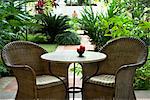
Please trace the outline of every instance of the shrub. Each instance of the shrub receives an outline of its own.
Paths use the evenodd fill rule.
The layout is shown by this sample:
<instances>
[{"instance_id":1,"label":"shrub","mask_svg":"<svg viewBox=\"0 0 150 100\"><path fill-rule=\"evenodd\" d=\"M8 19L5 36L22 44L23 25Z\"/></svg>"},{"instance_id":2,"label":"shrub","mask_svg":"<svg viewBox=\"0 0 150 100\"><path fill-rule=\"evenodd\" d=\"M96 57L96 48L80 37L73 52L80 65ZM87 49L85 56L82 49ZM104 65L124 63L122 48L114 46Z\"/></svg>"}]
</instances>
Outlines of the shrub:
<instances>
[{"instance_id":1,"label":"shrub","mask_svg":"<svg viewBox=\"0 0 150 100\"><path fill-rule=\"evenodd\" d=\"M45 33L48 37L49 42L52 42L50 43L54 42L56 35L63 33L67 30L65 29L69 29L70 27L71 26L67 23L70 19L66 16L53 14L52 13L49 13L45 14L41 14L36 16L36 18L39 22L43 26L42 31L41 33Z\"/></svg>"},{"instance_id":2,"label":"shrub","mask_svg":"<svg viewBox=\"0 0 150 100\"><path fill-rule=\"evenodd\" d=\"M135 80L134 85L135 89L150 89L150 60L148 60L145 65L137 69L136 72Z\"/></svg>"},{"instance_id":3,"label":"shrub","mask_svg":"<svg viewBox=\"0 0 150 100\"><path fill-rule=\"evenodd\" d=\"M55 42L62 45L76 45L80 44L80 39L77 35L76 33L68 31L68 32L57 35L55 39Z\"/></svg>"},{"instance_id":4,"label":"shrub","mask_svg":"<svg viewBox=\"0 0 150 100\"><path fill-rule=\"evenodd\" d=\"M79 30L81 25L80 26L79 19L76 17L75 17L71 18L71 19L68 23L71 27L72 29L76 31Z\"/></svg>"},{"instance_id":5,"label":"shrub","mask_svg":"<svg viewBox=\"0 0 150 100\"><path fill-rule=\"evenodd\" d=\"M37 43L46 43L47 41L47 37L45 35L41 34L28 34L28 41L31 41Z\"/></svg>"}]
</instances>

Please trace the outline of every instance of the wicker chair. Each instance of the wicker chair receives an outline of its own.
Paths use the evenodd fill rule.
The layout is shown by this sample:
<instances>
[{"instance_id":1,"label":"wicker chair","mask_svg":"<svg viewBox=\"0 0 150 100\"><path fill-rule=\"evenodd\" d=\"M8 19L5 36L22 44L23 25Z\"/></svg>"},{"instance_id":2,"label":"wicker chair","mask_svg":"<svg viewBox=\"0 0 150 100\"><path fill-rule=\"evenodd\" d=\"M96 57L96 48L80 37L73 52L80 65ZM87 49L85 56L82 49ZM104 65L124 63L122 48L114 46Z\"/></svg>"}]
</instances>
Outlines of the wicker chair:
<instances>
[{"instance_id":1,"label":"wicker chair","mask_svg":"<svg viewBox=\"0 0 150 100\"><path fill-rule=\"evenodd\" d=\"M16 78L18 86L18 90L17 92L16 99L27 99L25 100L32 99L52 99L61 100L66 99L67 95L65 86L67 85L66 76L67 78L67 67L65 68L61 66L65 66L67 65L60 64L56 64L52 63L51 65L56 65L54 66L50 66L50 63L47 62L41 59L40 56L45 53L47 53L47 51L46 51L38 45L34 43L25 41L15 41L8 44L3 48L2 53L2 58L4 63L12 70L14 75ZM56 77L52 74L50 69L53 69L55 74L60 75L62 75L60 77Z\"/></svg>"},{"instance_id":2,"label":"wicker chair","mask_svg":"<svg viewBox=\"0 0 150 100\"><path fill-rule=\"evenodd\" d=\"M90 64L84 64L83 71L83 76L86 77L84 76L88 77L84 79L83 90L83 98L86 99L94 99L113 100L111 99L118 100L135 100L136 98L134 92L133 86L134 76L136 68L141 66L145 63L147 58L148 52L147 48L145 44L142 40L134 38L125 37L121 37L110 41L104 45L105 46L101 48L100 52L106 53L107 57L104 61L96 63ZM94 75L91 74L95 72L96 72ZM98 64L98 68L97 66Z\"/></svg>"}]
</instances>

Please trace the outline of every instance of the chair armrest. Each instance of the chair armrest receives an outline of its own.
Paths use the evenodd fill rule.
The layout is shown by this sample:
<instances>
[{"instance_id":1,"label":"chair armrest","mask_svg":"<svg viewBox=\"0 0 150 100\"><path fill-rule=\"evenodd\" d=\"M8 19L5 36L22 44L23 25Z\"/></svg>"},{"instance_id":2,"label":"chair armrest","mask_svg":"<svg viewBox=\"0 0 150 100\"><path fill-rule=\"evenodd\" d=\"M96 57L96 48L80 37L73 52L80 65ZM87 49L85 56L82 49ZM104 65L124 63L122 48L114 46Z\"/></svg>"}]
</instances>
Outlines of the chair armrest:
<instances>
[{"instance_id":1,"label":"chair armrest","mask_svg":"<svg viewBox=\"0 0 150 100\"><path fill-rule=\"evenodd\" d=\"M32 80L36 80L36 75L33 69L27 65L10 65L12 66L8 66L13 70L14 75L16 76L20 75L18 76L26 79L28 79L32 78Z\"/></svg>"},{"instance_id":2,"label":"chair armrest","mask_svg":"<svg viewBox=\"0 0 150 100\"><path fill-rule=\"evenodd\" d=\"M135 98L133 86L134 77L136 68L139 66L142 66L145 62L144 60L138 63L126 65L121 66L116 73L115 82L115 100L125 99L134 100ZM130 98L127 98L128 97Z\"/></svg>"},{"instance_id":3,"label":"chair armrest","mask_svg":"<svg viewBox=\"0 0 150 100\"><path fill-rule=\"evenodd\" d=\"M122 65L117 71L115 75L117 79L117 76L121 73L129 73L131 69L135 70L136 68L142 66L145 62L145 60L141 60L143 61L137 63L125 65Z\"/></svg>"},{"instance_id":4,"label":"chair armrest","mask_svg":"<svg viewBox=\"0 0 150 100\"><path fill-rule=\"evenodd\" d=\"M139 67L141 66L147 61L143 60L137 63L125 65L121 66L117 72L121 69L127 67L136 67L134 66Z\"/></svg>"},{"instance_id":5,"label":"chair armrest","mask_svg":"<svg viewBox=\"0 0 150 100\"><path fill-rule=\"evenodd\" d=\"M32 99L30 98L35 98L33 99L37 98L37 94L36 79L36 75L33 69L30 67L26 65L10 65L9 67L11 68L16 78L18 85L18 91L16 97L17 98L27 98L25 99L29 98Z\"/></svg>"}]
</instances>

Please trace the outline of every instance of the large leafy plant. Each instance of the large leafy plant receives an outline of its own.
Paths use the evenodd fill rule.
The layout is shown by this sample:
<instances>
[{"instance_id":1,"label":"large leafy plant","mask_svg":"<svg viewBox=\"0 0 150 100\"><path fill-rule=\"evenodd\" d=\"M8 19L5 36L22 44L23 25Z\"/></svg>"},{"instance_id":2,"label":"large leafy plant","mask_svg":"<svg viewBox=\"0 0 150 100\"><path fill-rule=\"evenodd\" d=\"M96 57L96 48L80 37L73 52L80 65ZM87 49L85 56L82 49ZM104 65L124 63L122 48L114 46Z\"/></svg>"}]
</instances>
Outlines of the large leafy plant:
<instances>
[{"instance_id":1,"label":"large leafy plant","mask_svg":"<svg viewBox=\"0 0 150 100\"><path fill-rule=\"evenodd\" d=\"M123 2L120 0L112 0L112 1L107 3L108 6L107 7L108 17L110 18L114 16L114 15L118 15L122 13L124 11L123 7L124 9L124 2Z\"/></svg>"},{"instance_id":2,"label":"large leafy plant","mask_svg":"<svg viewBox=\"0 0 150 100\"><path fill-rule=\"evenodd\" d=\"M108 22L110 27L111 35L113 38L123 36L129 36L134 35L134 33L133 35L131 31L134 26L133 27L133 22L131 18L130 20L127 16L123 15L119 15L121 16L115 16L111 18L109 18Z\"/></svg>"},{"instance_id":3,"label":"large leafy plant","mask_svg":"<svg viewBox=\"0 0 150 100\"><path fill-rule=\"evenodd\" d=\"M84 8L83 12L81 13L81 17L82 17L79 21L82 26L82 30L83 29L87 31L87 36L88 34L93 41L96 41L95 37L96 39L97 35L96 37L96 33L95 30L96 32L98 28L96 27L97 21L97 17L94 13L92 7L88 8L86 8L88 7Z\"/></svg>"},{"instance_id":4,"label":"large leafy plant","mask_svg":"<svg viewBox=\"0 0 150 100\"><path fill-rule=\"evenodd\" d=\"M149 1L147 0L124 0L124 1L126 4L125 9L130 13L131 13L133 19L138 19L139 20L143 17L145 13L149 13L150 11L150 10L147 10L145 9L150 7Z\"/></svg>"},{"instance_id":5,"label":"large leafy plant","mask_svg":"<svg viewBox=\"0 0 150 100\"><path fill-rule=\"evenodd\" d=\"M99 16L98 12L97 14L94 13L92 7L88 8L84 8L83 12L81 13L81 17L82 17L79 21L79 22L82 26L82 30L83 29L88 32L85 33L92 39L92 42L96 43L96 45L100 43L102 44L106 43L104 42L106 38L107 37L105 37L103 32L101 28L101 24L102 26L100 19L99 21Z\"/></svg>"},{"instance_id":6,"label":"large leafy plant","mask_svg":"<svg viewBox=\"0 0 150 100\"><path fill-rule=\"evenodd\" d=\"M18 40L22 34L22 33L26 33L26 38L27 36L27 29L30 29L28 28L38 25L31 22L32 15L31 17L23 8L26 3L33 1L36 1L34 0L24 0L20 1L16 0L2 0L4 1L0 1L0 35L2 40L6 42L7 41L9 42L14 40Z\"/></svg>"},{"instance_id":7,"label":"large leafy plant","mask_svg":"<svg viewBox=\"0 0 150 100\"><path fill-rule=\"evenodd\" d=\"M92 7L88 8L86 7L81 14L82 18L81 18L80 22L83 28L83 29L87 31L87 35L89 35L89 36L92 40L93 41L97 44L95 45L102 45L106 43L110 38L111 40L111 29L113 26L114 25L110 23L111 19L112 17L113 19L116 15L120 15L120 14L122 11L123 6L121 4L123 3L120 1L112 0L112 2L109 2L107 8L107 14L102 14L96 13L96 15L93 11Z\"/></svg>"},{"instance_id":8,"label":"large leafy plant","mask_svg":"<svg viewBox=\"0 0 150 100\"><path fill-rule=\"evenodd\" d=\"M10 42L15 40L19 40L21 35L24 35L21 33L26 33L26 36L24 37L27 37L27 30L25 29L29 29L32 25L32 27L36 25L37 24L32 23L31 20L32 17L24 10L26 9L22 9L26 6L24 6L27 2L34 1L36 0L0 0L0 52L1 50L5 44L6 44ZM0 58L0 75L8 74L8 71L4 65L2 63Z\"/></svg>"},{"instance_id":9,"label":"large leafy plant","mask_svg":"<svg viewBox=\"0 0 150 100\"><path fill-rule=\"evenodd\" d=\"M36 16L36 18L43 27L41 31L43 32L41 33L45 33L48 37L49 42L53 43L55 39L56 35L63 33L68 29L70 28L70 26L67 22L70 20L67 16L52 14L53 13L48 13L46 14L41 14Z\"/></svg>"}]
</instances>

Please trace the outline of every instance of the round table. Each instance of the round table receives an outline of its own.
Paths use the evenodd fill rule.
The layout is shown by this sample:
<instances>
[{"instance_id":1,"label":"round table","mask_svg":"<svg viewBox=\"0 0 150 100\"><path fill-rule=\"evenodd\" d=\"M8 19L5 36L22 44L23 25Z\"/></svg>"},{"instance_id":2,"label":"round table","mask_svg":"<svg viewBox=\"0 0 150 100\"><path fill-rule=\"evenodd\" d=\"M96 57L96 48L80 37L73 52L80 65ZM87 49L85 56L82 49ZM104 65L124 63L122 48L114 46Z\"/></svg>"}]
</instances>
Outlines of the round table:
<instances>
[{"instance_id":1,"label":"round table","mask_svg":"<svg viewBox=\"0 0 150 100\"><path fill-rule=\"evenodd\" d=\"M72 92L73 94L73 99L74 97L74 93L77 92L82 92L82 88L76 87L75 86L75 63L81 63L79 64L84 63L89 63L98 62L104 60L107 56L103 53L91 51L85 51L83 55L83 57L79 57L79 55L76 50L66 50L62 51L59 51L48 53L41 55L41 58L48 61L55 62L68 63L72 64L70 63L74 63L74 72L73 81L74 79L73 83L73 87L68 88L68 92ZM80 89L79 91L75 91L75 89ZM73 89L73 91L69 91L72 89Z\"/></svg>"},{"instance_id":2,"label":"round table","mask_svg":"<svg viewBox=\"0 0 150 100\"><path fill-rule=\"evenodd\" d=\"M85 51L85 54L84 52L83 57L79 57L79 54L74 50L67 50L63 51L59 51L50 53L48 53L41 55L41 58L46 60L49 61L59 62L72 63L88 63L101 61L105 59L106 57L107 56L103 53L90 51Z\"/></svg>"}]
</instances>

